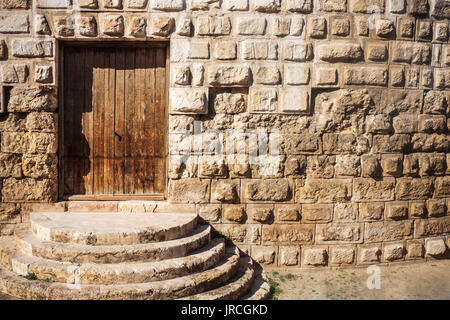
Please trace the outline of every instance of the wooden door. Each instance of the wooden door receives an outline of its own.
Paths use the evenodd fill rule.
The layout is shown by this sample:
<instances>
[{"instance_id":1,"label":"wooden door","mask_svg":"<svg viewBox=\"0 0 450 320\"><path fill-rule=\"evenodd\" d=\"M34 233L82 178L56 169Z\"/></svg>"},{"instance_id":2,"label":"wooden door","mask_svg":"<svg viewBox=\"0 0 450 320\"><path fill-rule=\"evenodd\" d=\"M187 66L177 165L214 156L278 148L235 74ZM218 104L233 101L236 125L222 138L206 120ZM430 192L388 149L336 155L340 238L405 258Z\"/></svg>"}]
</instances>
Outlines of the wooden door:
<instances>
[{"instance_id":1,"label":"wooden door","mask_svg":"<svg viewBox=\"0 0 450 320\"><path fill-rule=\"evenodd\" d=\"M107 46L65 45L63 49L62 66L63 79L62 120L61 172L62 179L60 190L64 198L89 197L99 198L106 197L159 195L164 194L166 185L167 83L167 74L166 69L167 51L165 46L118 46Z\"/></svg>"}]
</instances>

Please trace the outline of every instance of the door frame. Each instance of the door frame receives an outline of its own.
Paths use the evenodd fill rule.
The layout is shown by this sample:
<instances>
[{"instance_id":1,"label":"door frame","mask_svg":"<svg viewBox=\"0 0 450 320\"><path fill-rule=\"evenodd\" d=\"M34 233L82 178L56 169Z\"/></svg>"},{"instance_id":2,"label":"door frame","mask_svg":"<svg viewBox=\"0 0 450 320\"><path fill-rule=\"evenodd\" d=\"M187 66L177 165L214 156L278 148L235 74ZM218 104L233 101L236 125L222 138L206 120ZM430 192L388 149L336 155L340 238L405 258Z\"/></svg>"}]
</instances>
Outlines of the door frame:
<instances>
[{"instance_id":1,"label":"door frame","mask_svg":"<svg viewBox=\"0 0 450 320\"><path fill-rule=\"evenodd\" d=\"M170 42L167 40L159 40L133 41L121 39L113 39L106 41L97 39L84 41L76 40L57 40L58 61L56 65L58 92L58 199L65 201L109 201L132 200L145 200L162 201L167 199L168 187L168 119L169 115L168 111L170 80ZM166 48L166 62L165 105L165 112L164 116L166 120L165 127L165 134L163 138L165 162L165 187L163 193L159 193L143 195L69 195L71 196L64 195L64 161L63 157L64 153L64 49L68 46L93 47L135 47Z\"/></svg>"}]
</instances>

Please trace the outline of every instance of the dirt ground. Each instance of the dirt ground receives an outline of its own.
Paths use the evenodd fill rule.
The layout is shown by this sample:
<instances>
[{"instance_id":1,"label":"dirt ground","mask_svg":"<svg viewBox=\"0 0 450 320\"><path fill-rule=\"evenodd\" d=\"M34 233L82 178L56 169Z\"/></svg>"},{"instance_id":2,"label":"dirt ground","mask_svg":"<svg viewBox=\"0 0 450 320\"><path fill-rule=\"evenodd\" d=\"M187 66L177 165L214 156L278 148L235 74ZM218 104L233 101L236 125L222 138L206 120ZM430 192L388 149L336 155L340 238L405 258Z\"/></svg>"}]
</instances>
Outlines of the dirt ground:
<instances>
[{"instance_id":1,"label":"dirt ground","mask_svg":"<svg viewBox=\"0 0 450 320\"><path fill-rule=\"evenodd\" d=\"M370 286L377 286L374 277L375 273L367 274L367 268L323 269L292 269L271 268L265 270L275 291L271 299L288 300L315 300L319 299L336 300L370 300L408 300L419 299L450 300L450 259L431 262L384 266L380 266L380 289L368 290L367 281L370 276Z\"/></svg>"}]
</instances>

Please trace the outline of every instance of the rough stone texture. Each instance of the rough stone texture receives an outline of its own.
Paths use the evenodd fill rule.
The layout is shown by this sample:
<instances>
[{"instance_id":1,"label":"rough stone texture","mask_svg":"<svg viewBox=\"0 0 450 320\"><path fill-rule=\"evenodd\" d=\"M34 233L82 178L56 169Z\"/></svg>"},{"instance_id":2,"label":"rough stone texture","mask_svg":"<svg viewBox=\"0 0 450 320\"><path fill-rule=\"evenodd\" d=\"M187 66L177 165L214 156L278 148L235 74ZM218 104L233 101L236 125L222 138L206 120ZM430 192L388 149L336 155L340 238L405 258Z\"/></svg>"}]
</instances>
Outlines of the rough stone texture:
<instances>
[{"instance_id":1,"label":"rough stone texture","mask_svg":"<svg viewBox=\"0 0 450 320\"><path fill-rule=\"evenodd\" d=\"M106 0L38 0L34 3L23 0L2 0L0 16L0 108L7 112L0 114L0 173L3 202L48 201L56 199L58 136L58 89L61 72L56 51L57 39L81 41L89 39L114 41L156 39L170 42L168 103L169 143L167 199L180 204L193 203L198 213L237 243L246 245L245 251L256 253L264 263L309 266L316 264L303 261L305 250L327 245L331 266L385 262L424 258L425 240L431 237L447 236L450 195L449 115L450 91L449 1L398 0L188 0ZM12 221L1 225L0 234L12 233ZM400 257L398 246L401 240L405 251ZM258 253L258 245L271 245Z\"/></svg>"}]
</instances>

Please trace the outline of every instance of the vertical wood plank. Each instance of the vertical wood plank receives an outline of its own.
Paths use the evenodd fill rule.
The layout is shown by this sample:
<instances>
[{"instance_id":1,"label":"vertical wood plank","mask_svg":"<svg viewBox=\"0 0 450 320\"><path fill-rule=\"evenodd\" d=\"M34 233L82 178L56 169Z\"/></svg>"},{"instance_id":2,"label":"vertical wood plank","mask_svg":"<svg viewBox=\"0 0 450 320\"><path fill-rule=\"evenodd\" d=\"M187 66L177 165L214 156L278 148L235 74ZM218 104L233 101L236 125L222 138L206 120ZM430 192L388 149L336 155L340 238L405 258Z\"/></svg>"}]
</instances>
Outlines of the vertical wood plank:
<instances>
[{"instance_id":1,"label":"vertical wood plank","mask_svg":"<svg viewBox=\"0 0 450 320\"><path fill-rule=\"evenodd\" d=\"M84 50L80 47L76 47L73 54L76 64L72 65L72 72L74 76L74 80L72 84L73 105L71 107L73 111L72 117L73 121L72 132L72 139L73 143L72 156L73 162L72 166L73 182L74 183L73 190L74 194L84 194L84 183L83 179L84 167L82 144L82 117L84 105L83 101L78 98L82 97L84 92L84 76L83 72Z\"/></svg>"},{"instance_id":2,"label":"vertical wood plank","mask_svg":"<svg viewBox=\"0 0 450 320\"><path fill-rule=\"evenodd\" d=\"M166 120L165 110L166 100L166 53L165 48L156 48L156 78L157 80L155 89L156 91L156 104L155 109L156 121L158 124L155 128L156 132L155 133L156 142L155 147L156 154L155 169L155 176L154 186L155 192L161 193L164 192L165 186L165 159L164 155L165 139L164 137L165 133L164 129Z\"/></svg>"},{"instance_id":3,"label":"vertical wood plank","mask_svg":"<svg viewBox=\"0 0 450 320\"><path fill-rule=\"evenodd\" d=\"M84 77L85 77L84 96L83 132L85 145L84 150L84 161L85 165L84 182L85 194L92 195L94 191L93 189L94 163L93 142L94 136L93 101L93 83L94 61L94 51L89 48L85 48L86 53L85 54Z\"/></svg>"},{"instance_id":4,"label":"vertical wood plank","mask_svg":"<svg viewBox=\"0 0 450 320\"><path fill-rule=\"evenodd\" d=\"M64 90L65 100L64 111L65 115L64 134L66 140L64 150L64 161L66 165L64 167L64 194L73 194L73 164L72 153L73 139L72 135L73 119L73 98L72 91L73 93L74 74L70 68L74 61L73 47L67 47L65 51L64 70L66 70L65 76L65 84Z\"/></svg>"},{"instance_id":5,"label":"vertical wood plank","mask_svg":"<svg viewBox=\"0 0 450 320\"><path fill-rule=\"evenodd\" d=\"M126 125L125 139L125 194L134 194L135 190L135 166L134 162L135 150L135 138L134 134L135 126L135 57L135 50L130 48L125 51L126 68L125 73L125 127Z\"/></svg>"},{"instance_id":6,"label":"vertical wood plank","mask_svg":"<svg viewBox=\"0 0 450 320\"><path fill-rule=\"evenodd\" d=\"M116 71L115 84L116 88L115 101L115 129L114 149L115 147L114 156L114 194L124 194L125 192L124 184L125 164L124 158L125 154L125 48L115 48L116 62Z\"/></svg>"},{"instance_id":7,"label":"vertical wood plank","mask_svg":"<svg viewBox=\"0 0 450 320\"><path fill-rule=\"evenodd\" d=\"M146 86L145 95L146 104L144 129L146 133L145 138L145 148L144 152L145 156L145 178L144 193L149 194L154 192L154 167L155 145L155 114L156 92L155 88L156 84L156 74L155 70L156 64L156 56L154 48L146 48L147 63L147 67L145 71Z\"/></svg>"},{"instance_id":8,"label":"vertical wood plank","mask_svg":"<svg viewBox=\"0 0 450 320\"><path fill-rule=\"evenodd\" d=\"M105 57L103 48L96 48L94 55L94 82L93 103L94 125L94 143L93 147L94 153L94 194L103 194L104 180L104 172L103 168L104 164L104 151L103 147L104 139L104 113L105 95L104 91L105 85L105 78L104 59Z\"/></svg>"},{"instance_id":9,"label":"vertical wood plank","mask_svg":"<svg viewBox=\"0 0 450 320\"><path fill-rule=\"evenodd\" d=\"M135 119L136 119L134 132L135 146L136 150L135 157L135 194L144 194L145 176L145 164L144 166L145 159L144 146L147 134L144 129L144 125L146 118L145 110L147 109L147 102L145 98L146 87L145 78L145 71L147 67L146 63L145 48L136 48L136 61L135 74L136 86Z\"/></svg>"},{"instance_id":10,"label":"vertical wood plank","mask_svg":"<svg viewBox=\"0 0 450 320\"><path fill-rule=\"evenodd\" d=\"M114 136L115 90L115 54L114 49L108 48L105 51L105 102L104 106L105 110L104 137L104 157L104 194L114 194Z\"/></svg>"}]
</instances>

